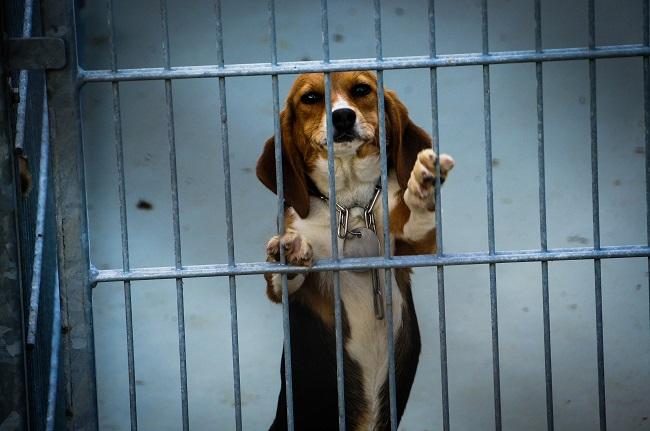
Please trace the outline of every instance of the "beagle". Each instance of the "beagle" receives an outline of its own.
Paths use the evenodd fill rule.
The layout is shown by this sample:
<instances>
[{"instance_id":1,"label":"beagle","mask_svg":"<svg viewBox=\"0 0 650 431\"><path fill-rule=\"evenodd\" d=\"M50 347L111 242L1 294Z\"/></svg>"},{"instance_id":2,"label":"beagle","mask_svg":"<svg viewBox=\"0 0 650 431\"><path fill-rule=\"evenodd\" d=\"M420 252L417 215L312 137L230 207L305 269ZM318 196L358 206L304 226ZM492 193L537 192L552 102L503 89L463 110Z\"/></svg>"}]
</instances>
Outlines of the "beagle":
<instances>
[{"instance_id":1,"label":"beagle","mask_svg":"<svg viewBox=\"0 0 650 431\"><path fill-rule=\"evenodd\" d=\"M284 248L287 264L310 267L315 260L331 257L331 247L326 128L327 114L332 117L337 213L339 229L338 248L340 255L346 256L346 247L359 239L361 230L379 243L372 255L381 255L383 247L383 211L381 199L377 199L380 181L380 162L377 82L374 73L364 71L331 73L331 113L325 110L323 73L301 74L293 84L281 115L282 159L285 201L285 232L282 237L274 236L266 243L267 261L278 262L280 246ZM333 278L331 273L288 274L292 352L294 422L296 430L337 430L338 422ZM388 386L388 356L386 319L382 318L383 305L384 271L340 271L344 355L345 411L347 430L386 430L390 425ZM385 111L387 143L390 249L394 256L435 252L435 155L430 137L410 120L407 110L393 91L385 90ZM420 337L410 286L410 268L396 268L391 271L396 373L397 417L401 420L415 375L420 351ZM256 168L257 177L270 191L276 192L274 137L265 143ZM272 430L287 430L285 381L283 377ZM266 274L267 294L271 301L278 303L282 300L281 274ZM440 155L441 184L455 164L449 155ZM284 376L284 359L280 371Z\"/></svg>"}]
</instances>

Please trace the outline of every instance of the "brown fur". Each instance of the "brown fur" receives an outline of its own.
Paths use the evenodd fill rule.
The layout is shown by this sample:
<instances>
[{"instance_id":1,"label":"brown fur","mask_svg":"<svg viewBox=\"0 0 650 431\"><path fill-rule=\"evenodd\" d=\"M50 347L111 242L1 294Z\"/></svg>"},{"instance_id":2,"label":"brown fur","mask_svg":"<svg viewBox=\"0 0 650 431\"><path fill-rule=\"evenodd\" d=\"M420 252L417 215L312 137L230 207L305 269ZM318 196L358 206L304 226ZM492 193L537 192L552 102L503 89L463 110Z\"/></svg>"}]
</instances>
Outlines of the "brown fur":
<instances>
[{"instance_id":1,"label":"brown fur","mask_svg":"<svg viewBox=\"0 0 650 431\"><path fill-rule=\"evenodd\" d=\"M431 230L425 234L424 238L417 241L408 240L403 238L397 238L395 242L395 249L393 254L397 256L406 255L411 255L430 254L436 252L436 245L435 228L432 226ZM404 229L404 225L408 222L411 212L403 199L404 190L400 190L395 194L396 204L392 210L389 217L390 223L390 231L395 235L401 235Z\"/></svg>"},{"instance_id":2,"label":"brown fur","mask_svg":"<svg viewBox=\"0 0 650 431\"><path fill-rule=\"evenodd\" d=\"M24 198L29 194L32 189L33 181L28 159L26 155L20 153L17 158L18 162L20 183L20 188L21 194Z\"/></svg>"},{"instance_id":3,"label":"brown fur","mask_svg":"<svg viewBox=\"0 0 650 431\"><path fill-rule=\"evenodd\" d=\"M286 100L286 107L281 113L281 134L283 161L283 182L286 205L294 208L300 217L305 218L309 213L309 197L310 181L306 172L311 172L317 158L327 158L327 152L322 140L321 120L325 109L324 101L314 104L301 103L301 97L308 92L313 92L323 95L325 91L323 74L318 73L302 74L295 81ZM412 169L420 151L426 148L431 148L431 140L424 130L415 125L409 118L407 109L394 92L385 89L385 110L388 164L390 169L395 169L400 187L405 190ZM377 154L379 150L379 117L377 111L377 86L375 74L363 70L362 72L337 72L331 74L331 94L348 94L353 86L362 83L370 86L371 90L367 96L353 99L353 103L363 115L358 121L367 123L374 131L375 139L359 148L357 155L363 157ZM261 182L276 194L277 184L275 164L275 140L272 136L266 142L256 168L256 173Z\"/></svg>"}]
</instances>

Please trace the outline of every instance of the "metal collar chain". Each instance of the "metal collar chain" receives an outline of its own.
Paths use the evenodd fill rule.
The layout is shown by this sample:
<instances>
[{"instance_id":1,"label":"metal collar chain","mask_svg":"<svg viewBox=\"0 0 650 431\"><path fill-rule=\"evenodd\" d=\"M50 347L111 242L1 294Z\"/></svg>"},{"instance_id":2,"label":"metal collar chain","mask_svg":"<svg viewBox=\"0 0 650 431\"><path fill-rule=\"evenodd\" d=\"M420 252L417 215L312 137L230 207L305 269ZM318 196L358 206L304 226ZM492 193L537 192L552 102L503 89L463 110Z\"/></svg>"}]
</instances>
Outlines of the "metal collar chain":
<instances>
[{"instance_id":1,"label":"metal collar chain","mask_svg":"<svg viewBox=\"0 0 650 431\"><path fill-rule=\"evenodd\" d=\"M343 250L345 255L347 244L351 244L356 251L352 253L352 257L361 257L379 255L381 246L378 238L376 234L376 223L373 209L377 201L382 189L380 184L376 184L374 195L366 206L355 205L347 208L337 203L336 206L337 210L338 222L337 234L339 238L344 240ZM376 319L381 320L384 318L384 302L383 295L379 279L379 274L377 269L370 269L373 298L373 305ZM365 225L366 229L360 228L349 230L349 223L350 209L357 208L363 208ZM325 202L328 202L328 198L320 193L319 198ZM368 250L373 244L375 248L374 252ZM349 241L355 239L357 241Z\"/></svg>"},{"instance_id":2,"label":"metal collar chain","mask_svg":"<svg viewBox=\"0 0 650 431\"><path fill-rule=\"evenodd\" d=\"M349 207L345 207L337 203L336 205L338 222L337 234L339 238L344 239L350 236L360 237L362 234L354 230L349 230L349 217L351 209L357 207L363 208L364 212L364 219L366 227L376 233L376 223L373 209L377 201L382 189L380 184L375 185L375 192L369 203L364 207L357 205ZM328 202L329 198L321 194L319 198L325 202Z\"/></svg>"}]
</instances>

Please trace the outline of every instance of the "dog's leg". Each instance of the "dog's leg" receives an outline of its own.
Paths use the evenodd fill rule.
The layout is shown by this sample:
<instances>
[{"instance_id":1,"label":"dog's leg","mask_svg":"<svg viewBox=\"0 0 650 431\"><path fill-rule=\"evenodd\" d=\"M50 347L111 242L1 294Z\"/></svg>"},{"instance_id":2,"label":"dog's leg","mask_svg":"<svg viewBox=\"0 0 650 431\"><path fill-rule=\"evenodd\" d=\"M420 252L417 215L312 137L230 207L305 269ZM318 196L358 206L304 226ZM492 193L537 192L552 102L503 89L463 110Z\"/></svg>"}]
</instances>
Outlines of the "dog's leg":
<instances>
[{"instance_id":1,"label":"dog's leg","mask_svg":"<svg viewBox=\"0 0 650 431\"><path fill-rule=\"evenodd\" d=\"M266 247L267 255L267 262L280 262L280 246L284 249L286 263L290 265L301 266L311 266L313 263L313 253L311 245L295 230L288 229L282 237L277 235L272 237L268 242ZM265 274L264 276L267 283L267 296L274 302L278 303L282 301L282 295L281 274ZM298 290L305 280L306 275L301 273L288 273L287 280L289 295Z\"/></svg>"},{"instance_id":2,"label":"dog's leg","mask_svg":"<svg viewBox=\"0 0 650 431\"><path fill-rule=\"evenodd\" d=\"M415 246L412 251L421 253L431 251L435 246L435 185L436 181L435 164L437 156L433 150L427 149L420 151L411 173L407 188L402 196L398 196L398 200L392 211L391 219L395 221L395 225L391 226L391 229L399 240ZM442 153L440 160L441 185L444 182L449 172L454 166L454 159L450 156Z\"/></svg>"}]
</instances>

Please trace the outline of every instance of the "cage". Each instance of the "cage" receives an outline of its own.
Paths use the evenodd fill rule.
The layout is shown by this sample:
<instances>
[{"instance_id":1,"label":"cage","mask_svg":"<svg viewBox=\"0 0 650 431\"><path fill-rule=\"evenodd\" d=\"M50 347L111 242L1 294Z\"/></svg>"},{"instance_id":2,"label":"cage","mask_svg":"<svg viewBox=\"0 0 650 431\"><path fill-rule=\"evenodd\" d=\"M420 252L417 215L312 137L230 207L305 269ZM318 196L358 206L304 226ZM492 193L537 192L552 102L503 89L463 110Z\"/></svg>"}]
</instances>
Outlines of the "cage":
<instances>
[{"instance_id":1,"label":"cage","mask_svg":"<svg viewBox=\"0 0 650 431\"><path fill-rule=\"evenodd\" d=\"M242 2L157 0L92 2L43 0L33 5L45 37L62 41L66 48L65 66L30 72L33 100L24 106L49 108L22 121L49 125L39 143L50 143L51 205L37 205L41 187L29 194L33 208L47 209L58 244L58 277L49 276L44 292L54 294L60 284L62 340L60 384L39 385L29 376L36 360L27 353L23 382L35 399L58 387L60 393L49 424L34 404L25 413L33 429L266 429L275 415L282 347L290 349L288 302L279 307L266 300L261 273L291 273L295 268L264 262L264 243L277 231L283 202L264 189L255 177L254 166L264 141L279 130L278 113L297 73L375 69L380 83L397 92L415 121L433 136L435 150L453 155L457 165L437 197L437 254L418 256L384 256L358 262L340 258L317 262L312 271L414 267L413 290L423 345L415 383L399 430L467 429L650 430L650 298L648 292L650 204L650 26L648 1L467 0L455 1L294 1ZM13 210L2 213L17 223L15 260L31 275L34 235L37 217ZM31 277L21 277L23 313L29 324ZM17 317L11 323L24 331L23 351L29 353L30 328ZM25 204L14 175L12 193L2 199ZM2 167L14 173L18 154L8 153ZM44 332L44 345L56 338L57 323ZM15 38L37 36L16 31Z\"/></svg>"}]
</instances>

